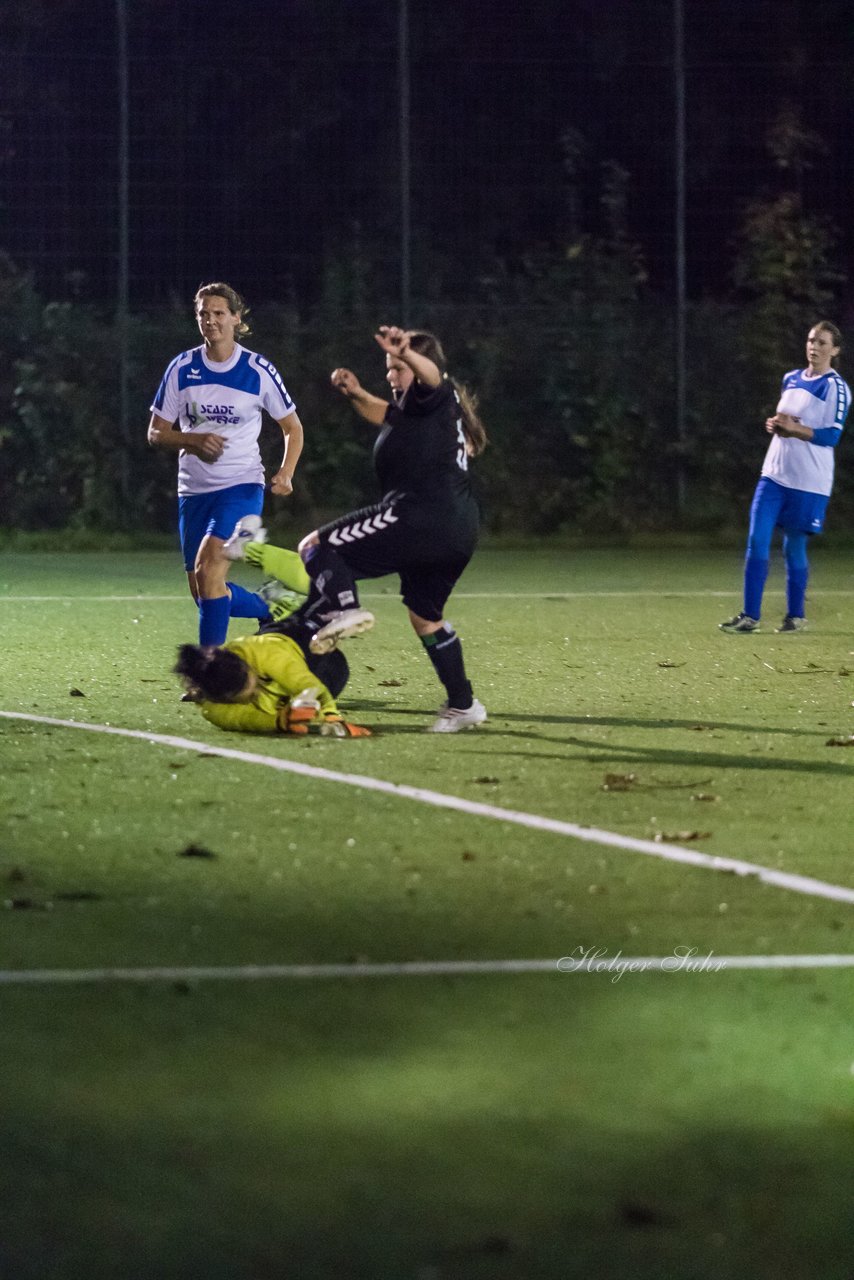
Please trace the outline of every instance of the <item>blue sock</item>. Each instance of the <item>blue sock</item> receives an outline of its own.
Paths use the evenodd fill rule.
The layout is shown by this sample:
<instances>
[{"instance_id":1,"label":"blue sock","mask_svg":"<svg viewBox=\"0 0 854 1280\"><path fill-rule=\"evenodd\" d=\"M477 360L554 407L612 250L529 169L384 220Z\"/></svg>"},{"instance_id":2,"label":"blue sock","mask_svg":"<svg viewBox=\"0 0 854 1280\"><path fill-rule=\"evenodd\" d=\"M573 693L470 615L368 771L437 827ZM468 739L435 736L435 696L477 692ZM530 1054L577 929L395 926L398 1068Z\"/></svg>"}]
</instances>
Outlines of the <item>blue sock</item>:
<instances>
[{"instance_id":1,"label":"blue sock","mask_svg":"<svg viewBox=\"0 0 854 1280\"><path fill-rule=\"evenodd\" d=\"M769 560L748 553L745 561L744 582L744 611L749 617L758 620L761 614L762 597L769 567Z\"/></svg>"},{"instance_id":2,"label":"blue sock","mask_svg":"<svg viewBox=\"0 0 854 1280\"><path fill-rule=\"evenodd\" d=\"M217 646L223 644L226 638L231 610L231 601L229 595L212 599L200 599L199 604L199 643L203 646Z\"/></svg>"},{"instance_id":3,"label":"blue sock","mask_svg":"<svg viewBox=\"0 0 854 1280\"><path fill-rule=\"evenodd\" d=\"M241 617L262 619L270 616L270 611L267 602L257 593L251 592L239 585L228 581L225 586L230 593L231 599L230 614L234 617Z\"/></svg>"}]
</instances>

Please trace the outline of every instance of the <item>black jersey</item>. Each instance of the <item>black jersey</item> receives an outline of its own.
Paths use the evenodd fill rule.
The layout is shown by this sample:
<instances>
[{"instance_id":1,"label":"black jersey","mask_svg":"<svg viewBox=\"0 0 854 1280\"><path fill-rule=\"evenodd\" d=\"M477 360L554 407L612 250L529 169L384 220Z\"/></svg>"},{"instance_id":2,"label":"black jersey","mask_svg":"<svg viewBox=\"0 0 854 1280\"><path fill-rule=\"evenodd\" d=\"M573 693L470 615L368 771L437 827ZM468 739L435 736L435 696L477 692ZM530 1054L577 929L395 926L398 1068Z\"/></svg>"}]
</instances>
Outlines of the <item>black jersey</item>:
<instances>
[{"instance_id":1,"label":"black jersey","mask_svg":"<svg viewBox=\"0 0 854 1280\"><path fill-rule=\"evenodd\" d=\"M386 412L383 425L374 447L374 462L383 492L400 491L428 501L465 501L472 496L461 407L452 384L446 378L437 388L413 382L397 404L390 404Z\"/></svg>"}]
</instances>

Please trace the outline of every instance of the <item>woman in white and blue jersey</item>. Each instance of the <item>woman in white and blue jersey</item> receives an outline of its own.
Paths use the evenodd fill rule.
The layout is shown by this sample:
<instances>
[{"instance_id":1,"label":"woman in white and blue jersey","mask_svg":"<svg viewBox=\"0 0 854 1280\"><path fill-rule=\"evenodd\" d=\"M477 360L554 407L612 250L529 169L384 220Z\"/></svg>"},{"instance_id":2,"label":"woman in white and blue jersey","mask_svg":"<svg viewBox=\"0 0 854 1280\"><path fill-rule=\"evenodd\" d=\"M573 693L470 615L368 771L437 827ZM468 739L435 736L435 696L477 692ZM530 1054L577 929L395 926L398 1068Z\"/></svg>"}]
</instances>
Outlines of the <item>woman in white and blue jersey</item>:
<instances>
[{"instance_id":1,"label":"woman in white and blue jersey","mask_svg":"<svg viewBox=\"0 0 854 1280\"><path fill-rule=\"evenodd\" d=\"M303 447L303 429L292 400L272 362L240 345L238 339L250 331L244 319L246 304L231 286L218 281L198 288L193 305L204 344L178 355L167 368L151 408L148 443L178 454L179 531L190 590L199 607L199 644L220 645L225 642L230 616L269 618L269 607L264 599L225 579L228 563L221 550L243 517L260 517L264 493L264 470L258 445L263 409L279 424L284 436L284 460L269 484L274 495L291 494L293 474Z\"/></svg>"},{"instance_id":2,"label":"woman in white and blue jersey","mask_svg":"<svg viewBox=\"0 0 854 1280\"><path fill-rule=\"evenodd\" d=\"M834 477L834 450L841 436L851 401L851 389L832 366L842 347L842 338L837 326L823 320L812 327L806 341L807 368L786 373L775 415L766 421L766 430L772 435L752 504L744 577L743 611L719 626L727 633L749 633L759 629L762 599L769 566L771 540L776 527L782 528L786 571L786 614L777 632L795 632L805 627L805 598L808 579L807 539L822 531Z\"/></svg>"}]
</instances>

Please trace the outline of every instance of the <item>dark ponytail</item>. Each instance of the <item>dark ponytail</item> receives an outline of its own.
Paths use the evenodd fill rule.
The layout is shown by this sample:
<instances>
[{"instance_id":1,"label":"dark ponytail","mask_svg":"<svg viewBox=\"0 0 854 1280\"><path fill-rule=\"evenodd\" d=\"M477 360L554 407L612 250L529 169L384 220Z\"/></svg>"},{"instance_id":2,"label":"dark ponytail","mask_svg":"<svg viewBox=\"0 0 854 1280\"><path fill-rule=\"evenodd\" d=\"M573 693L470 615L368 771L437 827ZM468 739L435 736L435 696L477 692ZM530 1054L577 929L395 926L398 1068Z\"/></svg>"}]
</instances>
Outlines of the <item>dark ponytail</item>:
<instances>
[{"instance_id":1,"label":"dark ponytail","mask_svg":"<svg viewBox=\"0 0 854 1280\"><path fill-rule=\"evenodd\" d=\"M480 418L478 398L467 386L450 377L448 378L455 391L461 407L463 429L467 443L467 452L473 457L482 453L487 443L486 429ZM410 347L435 363L441 373L447 377L447 362L444 351L438 338L430 332L421 330L413 330L408 333Z\"/></svg>"},{"instance_id":2,"label":"dark ponytail","mask_svg":"<svg viewBox=\"0 0 854 1280\"><path fill-rule=\"evenodd\" d=\"M241 692L246 685L249 673L248 665L236 654L227 649L207 647L187 643L179 646L177 662L173 670L206 699L212 701L228 701Z\"/></svg>"}]
</instances>

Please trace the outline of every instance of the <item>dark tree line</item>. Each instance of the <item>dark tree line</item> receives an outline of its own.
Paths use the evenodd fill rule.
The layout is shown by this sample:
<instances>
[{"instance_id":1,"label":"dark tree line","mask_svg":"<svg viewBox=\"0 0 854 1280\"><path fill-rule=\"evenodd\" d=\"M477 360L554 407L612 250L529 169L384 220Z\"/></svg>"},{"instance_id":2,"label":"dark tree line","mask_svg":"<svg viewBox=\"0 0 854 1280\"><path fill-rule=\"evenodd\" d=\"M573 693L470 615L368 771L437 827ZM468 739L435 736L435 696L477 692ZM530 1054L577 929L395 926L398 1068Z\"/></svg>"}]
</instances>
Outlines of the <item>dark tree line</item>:
<instances>
[{"instance_id":1,"label":"dark tree line","mask_svg":"<svg viewBox=\"0 0 854 1280\"><path fill-rule=\"evenodd\" d=\"M846 326L852 228L845 203L854 165L854 135L842 126L854 104L854 27L846 0L686 0L689 318L687 435L676 442L673 353L673 95L669 1L502 0L484 24L482 7L465 0L411 0L413 320L443 334L458 373L479 389L493 442L478 469L487 519L495 529L711 527L741 519L765 445L760 426L784 370L800 360L806 326L824 314ZM115 14L114 0L35 0L9 14L0 55L0 168L6 198L0 207L0 340L0 508L9 527L169 527L174 467L143 445L147 406L167 359L196 340L188 301L201 279L227 278L256 302L254 343L279 363L311 434L292 513L297 524L365 498L372 485L366 442L326 386L329 368L348 361L370 381L373 325L400 318L397 6L385 0L141 0L129 5L130 104L131 400L139 418L127 444L116 437L118 336L113 317L117 260ZM847 513L843 464L834 523ZM676 475L686 480L687 506L675 509Z\"/></svg>"}]
</instances>

